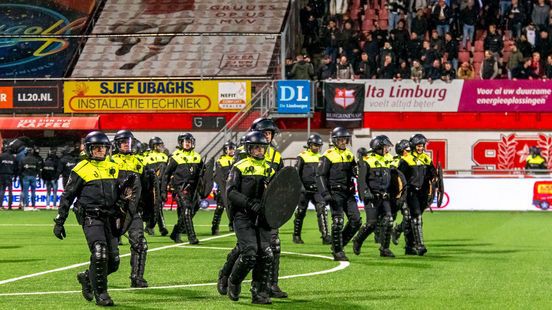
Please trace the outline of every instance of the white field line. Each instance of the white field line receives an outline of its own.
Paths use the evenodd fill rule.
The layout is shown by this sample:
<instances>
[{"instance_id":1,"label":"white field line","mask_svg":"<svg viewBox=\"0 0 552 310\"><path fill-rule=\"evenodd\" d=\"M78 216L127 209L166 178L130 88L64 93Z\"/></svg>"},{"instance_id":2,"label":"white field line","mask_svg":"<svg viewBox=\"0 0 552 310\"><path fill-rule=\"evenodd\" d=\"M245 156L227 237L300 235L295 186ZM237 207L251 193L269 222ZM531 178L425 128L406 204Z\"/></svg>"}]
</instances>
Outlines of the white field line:
<instances>
[{"instance_id":1,"label":"white field line","mask_svg":"<svg viewBox=\"0 0 552 310\"><path fill-rule=\"evenodd\" d=\"M33 224L17 223L13 224L3 223L1 225L0 223L0 227L52 227L53 229L54 224ZM194 224L194 227L210 227L213 225L203 224ZM80 227L83 225L75 224L64 224L64 226L68 226L75 227L77 226Z\"/></svg>"},{"instance_id":2,"label":"white field line","mask_svg":"<svg viewBox=\"0 0 552 310\"><path fill-rule=\"evenodd\" d=\"M218 283L214 282L212 283L205 283L187 284L149 287L147 288L113 288L109 291L125 291L159 289L166 289L187 288L192 287L213 286ZM350 264L350 262L345 262L341 261L338 266L333 268L309 273L290 275L279 277L279 279L289 279L293 278L314 276L336 272L347 268ZM72 294L81 293L80 289L70 291L55 291L33 292L0 293L0 297L11 296L49 295L60 294ZM219 247L197 246L183 246L187 244L177 244L179 245L156 248L154 250L166 249L166 248L178 246L187 248L217 250L230 250L233 248ZM309 257L333 260L333 258L328 256L293 252L285 252L284 250L283 254L295 255ZM208 238L201 241L205 241L215 239L216 237ZM226 234L218 237L225 237L232 234ZM89 263L85 263L77 265L81 266ZM251 282L247 280L243 282ZM71 265L70 267L76 265Z\"/></svg>"}]
</instances>

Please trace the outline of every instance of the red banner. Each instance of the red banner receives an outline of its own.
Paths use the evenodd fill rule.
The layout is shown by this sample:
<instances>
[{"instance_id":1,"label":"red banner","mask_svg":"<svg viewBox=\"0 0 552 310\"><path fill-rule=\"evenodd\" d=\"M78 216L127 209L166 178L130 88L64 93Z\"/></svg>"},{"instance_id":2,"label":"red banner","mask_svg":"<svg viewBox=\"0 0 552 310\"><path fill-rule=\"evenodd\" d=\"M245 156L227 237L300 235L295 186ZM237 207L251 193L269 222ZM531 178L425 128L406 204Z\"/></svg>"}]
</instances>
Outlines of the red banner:
<instances>
[{"instance_id":1,"label":"red banner","mask_svg":"<svg viewBox=\"0 0 552 310\"><path fill-rule=\"evenodd\" d=\"M98 117L0 117L0 127L4 130L44 130L48 129L53 130L91 130L98 129Z\"/></svg>"}]
</instances>

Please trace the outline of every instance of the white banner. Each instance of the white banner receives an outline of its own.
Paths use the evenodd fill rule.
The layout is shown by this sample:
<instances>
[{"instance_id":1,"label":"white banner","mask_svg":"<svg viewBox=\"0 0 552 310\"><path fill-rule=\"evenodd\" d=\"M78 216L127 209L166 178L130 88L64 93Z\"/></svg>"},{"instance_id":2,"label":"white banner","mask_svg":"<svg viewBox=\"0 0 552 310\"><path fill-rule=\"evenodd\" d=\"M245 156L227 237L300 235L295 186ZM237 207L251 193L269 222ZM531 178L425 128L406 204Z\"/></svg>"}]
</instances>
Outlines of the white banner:
<instances>
[{"instance_id":1,"label":"white banner","mask_svg":"<svg viewBox=\"0 0 552 310\"><path fill-rule=\"evenodd\" d=\"M435 81L431 83L427 80L423 80L419 83L409 80L403 80L399 82L394 82L391 80L365 80L365 100L364 111L377 112L457 112L463 85L463 80L454 80L450 83L446 83L442 81Z\"/></svg>"}]
</instances>

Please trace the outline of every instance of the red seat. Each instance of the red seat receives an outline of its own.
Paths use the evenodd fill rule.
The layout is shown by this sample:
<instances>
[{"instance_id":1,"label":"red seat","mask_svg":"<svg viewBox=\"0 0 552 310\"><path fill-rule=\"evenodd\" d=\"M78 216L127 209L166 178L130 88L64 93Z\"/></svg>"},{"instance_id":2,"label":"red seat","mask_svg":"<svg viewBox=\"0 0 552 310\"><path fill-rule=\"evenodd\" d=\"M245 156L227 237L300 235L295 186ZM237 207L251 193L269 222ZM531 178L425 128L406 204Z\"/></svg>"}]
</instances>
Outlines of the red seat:
<instances>
[{"instance_id":1,"label":"red seat","mask_svg":"<svg viewBox=\"0 0 552 310\"><path fill-rule=\"evenodd\" d=\"M469 62L470 58L470 53L467 51L462 51L458 53L458 59L460 64L464 62Z\"/></svg>"},{"instance_id":2,"label":"red seat","mask_svg":"<svg viewBox=\"0 0 552 310\"><path fill-rule=\"evenodd\" d=\"M484 52L474 52L473 62L476 63L482 63L484 59Z\"/></svg>"},{"instance_id":3,"label":"red seat","mask_svg":"<svg viewBox=\"0 0 552 310\"><path fill-rule=\"evenodd\" d=\"M474 45L475 49L475 52L483 52L484 50L484 44L483 40L476 40Z\"/></svg>"},{"instance_id":4,"label":"red seat","mask_svg":"<svg viewBox=\"0 0 552 310\"><path fill-rule=\"evenodd\" d=\"M388 29L388 20L386 19L380 19L379 22L380 28L386 30L384 29Z\"/></svg>"}]
</instances>

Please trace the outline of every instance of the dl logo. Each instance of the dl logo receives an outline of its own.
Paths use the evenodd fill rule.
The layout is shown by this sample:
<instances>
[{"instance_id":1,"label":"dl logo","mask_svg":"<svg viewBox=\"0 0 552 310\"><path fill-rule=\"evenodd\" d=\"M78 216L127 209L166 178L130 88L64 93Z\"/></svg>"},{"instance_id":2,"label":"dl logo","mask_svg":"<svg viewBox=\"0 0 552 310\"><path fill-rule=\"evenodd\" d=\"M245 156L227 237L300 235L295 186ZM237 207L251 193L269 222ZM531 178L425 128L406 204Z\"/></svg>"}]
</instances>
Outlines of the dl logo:
<instances>
[{"instance_id":1,"label":"dl logo","mask_svg":"<svg viewBox=\"0 0 552 310\"><path fill-rule=\"evenodd\" d=\"M311 100L311 83L307 80L291 80L287 81L277 81L277 97L278 113L289 114L307 114L310 112Z\"/></svg>"}]
</instances>

